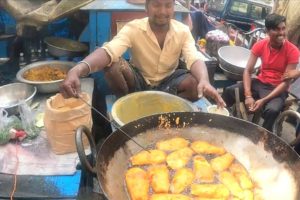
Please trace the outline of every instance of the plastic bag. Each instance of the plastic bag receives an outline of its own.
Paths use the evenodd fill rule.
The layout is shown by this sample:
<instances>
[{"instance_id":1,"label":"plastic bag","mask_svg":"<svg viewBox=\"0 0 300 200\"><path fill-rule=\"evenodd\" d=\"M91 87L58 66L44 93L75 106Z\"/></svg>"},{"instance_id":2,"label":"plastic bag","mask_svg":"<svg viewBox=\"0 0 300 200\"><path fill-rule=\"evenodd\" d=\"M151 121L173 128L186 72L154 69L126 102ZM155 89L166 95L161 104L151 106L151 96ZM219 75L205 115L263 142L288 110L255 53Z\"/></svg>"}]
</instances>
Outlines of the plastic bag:
<instances>
[{"instance_id":1,"label":"plastic bag","mask_svg":"<svg viewBox=\"0 0 300 200\"><path fill-rule=\"evenodd\" d=\"M230 40L227 34L220 30L215 30L208 32L206 35L206 42L207 40L206 47L206 53L213 57L218 58L218 51L221 47L229 45L229 40Z\"/></svg>"},{"instance_id":2,"label":"plastic bag","mask_svg":"<svg viewBox=\"0 0 300 200\"><path fill-rule=\"evenodd\" d=\"M0 145L5 144L11 139L11 136L10 131L12 128L17 129L22 129L22 124L19 118L14 115L8 117L8 113L7 112L4 108L0 108Z\"/></svg>"},{"instance_id":3,"label":"plastic bag","mask_svg":"<svg viewBox=\"0 0 300 200\"><path fill-rule=\"evenodd\" d=\"M40 127L39 129L36 125L36 114L25 101L21 101L20 105L19 106L19 110L22 126L24 131L26 132L27 136L26 138L31 139L35 138L40 132Z\"/></svg>"},{"instance_id":4,"label":"plastic bag","mask_svg":"<svg viewBox=\"0 0 300 200\"><path fill-rule=\"evenodd\" d=\"M75 135L75 131L80 125L84 125L90 128L92 123L91 116L91 110L89 106L81 100L77 98L72 98L66 99L59 93L54 96L50 97L47 101L45 110L44 123L47 136L52 149L55 154L64 154L74 152L76 152ZM85 101L90 102L90 96L86 93L82 93L82 97ZM87 138L83 135L83 144L88 144Z\"/></svg>"}]
</instances>

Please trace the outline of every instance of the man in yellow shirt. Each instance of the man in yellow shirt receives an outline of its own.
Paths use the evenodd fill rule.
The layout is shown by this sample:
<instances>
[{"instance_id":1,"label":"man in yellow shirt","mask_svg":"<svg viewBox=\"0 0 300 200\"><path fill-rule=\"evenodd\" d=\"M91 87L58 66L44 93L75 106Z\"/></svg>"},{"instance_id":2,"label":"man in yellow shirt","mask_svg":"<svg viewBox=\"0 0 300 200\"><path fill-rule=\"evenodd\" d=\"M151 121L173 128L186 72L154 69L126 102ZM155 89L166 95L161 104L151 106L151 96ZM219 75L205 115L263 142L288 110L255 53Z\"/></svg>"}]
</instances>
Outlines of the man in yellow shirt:
<instances>
[{"instance_id":1,"label":"man in yellow shirt","mask_svg":"<svg viewBox=\"0 0 300 200\"><path fill-rule=\"evenodd\" d=\"M119 97L135 91L150 90L159 90L171 93L187 99L193 101L204 95L213 98L219 106L223 107L225 104L221 97L209 82L207 70L200 53L196 49L194 40L188 27L177 21L172 19L174 15L174 0L146 0L145 6L148 17L134 20L126 24L112 40L96 50L70 70L61 88L62 94L66 97L75 96L79 93L80 84L79 77L87 75L92 72L104 70L106 80L115 95ZM130 49L132 58L129 63L120 57L128 49ZM187 69L180 69L179 64L179 59L182 55L184 57Z\"/></svg>"}]
</instances>

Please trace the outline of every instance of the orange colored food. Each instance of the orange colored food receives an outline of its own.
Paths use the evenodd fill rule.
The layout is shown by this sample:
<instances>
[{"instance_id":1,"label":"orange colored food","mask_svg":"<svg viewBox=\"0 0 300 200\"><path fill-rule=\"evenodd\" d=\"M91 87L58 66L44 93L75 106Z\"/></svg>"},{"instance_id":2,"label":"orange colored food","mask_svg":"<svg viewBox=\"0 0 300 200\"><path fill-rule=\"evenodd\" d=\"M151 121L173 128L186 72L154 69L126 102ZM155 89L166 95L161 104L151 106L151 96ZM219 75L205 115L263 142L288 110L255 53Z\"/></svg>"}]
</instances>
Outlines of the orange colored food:
<instances>
[{"instance_id":1,"label":"orange colored food","mask_svg":"<svg viewBox=\"0 0 300 200\"><path fill-rule=\"evenodd\" d=\"M179 137L175 137L165 140L158 141L151 149L143 150L132 155L130 159L129 169L127 170L125 178L126 180L125 184L131 200L139 200L143 199L152 200L231 200L235 199L246 200L251 200L261 197L255 193L257 189L246 168L229 152L223 147L209 142L200 140L192 141Z\"/></svg>"},{"instance_id":2,"label":"orange colored food","mask_svg":"<svg viewBox=\"0 0 300 200\"><path fill-rule=\"evenodd\" d=\"M57 67L45 66L41 67L39 67L30 69L25 72L23 76L26 79L32 81L48 81L61 80L65 78L67 72Z\"/></svg>"}]
</instances>

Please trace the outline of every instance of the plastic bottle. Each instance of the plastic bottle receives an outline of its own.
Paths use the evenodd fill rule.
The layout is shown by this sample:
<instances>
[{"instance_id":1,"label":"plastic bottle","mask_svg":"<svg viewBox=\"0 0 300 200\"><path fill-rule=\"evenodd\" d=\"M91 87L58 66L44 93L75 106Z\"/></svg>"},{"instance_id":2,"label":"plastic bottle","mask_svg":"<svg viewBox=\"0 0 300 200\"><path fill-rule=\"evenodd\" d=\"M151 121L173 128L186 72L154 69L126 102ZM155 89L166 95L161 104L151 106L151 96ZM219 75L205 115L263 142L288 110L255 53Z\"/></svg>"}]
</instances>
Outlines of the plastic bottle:
<instances>
[{"instance_id":1,"label":"plastic bottle","mask_svg":"<svg viewBox=\"0 0 300 200\"><path fill-rule=\"evenodd\" d=\"M31 60L29 61L34 62L38 61L38 57L37 52L33 49L31 49Z\"/></svg>"},{"instance_id":2,"label":"plastic bottle","mask_svg":"<svg viewBox=\"0 0 300 200\"><path fill-rule=\"evenodd\" d=\"M25 66L26 66L26 62L25 59L24 54L22 51L19 55L19 67L22 68Z\"/></svg>"}]
</instances>

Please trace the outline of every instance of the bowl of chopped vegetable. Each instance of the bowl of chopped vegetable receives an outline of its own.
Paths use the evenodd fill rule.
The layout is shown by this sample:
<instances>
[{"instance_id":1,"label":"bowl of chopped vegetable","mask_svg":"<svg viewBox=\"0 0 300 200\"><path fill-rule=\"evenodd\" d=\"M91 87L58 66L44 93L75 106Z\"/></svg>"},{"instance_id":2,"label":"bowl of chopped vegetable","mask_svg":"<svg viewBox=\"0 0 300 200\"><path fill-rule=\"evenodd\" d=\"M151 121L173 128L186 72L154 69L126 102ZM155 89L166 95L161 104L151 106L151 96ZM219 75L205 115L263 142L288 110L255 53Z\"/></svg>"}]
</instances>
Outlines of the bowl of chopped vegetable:
<instances>
[{"instance_id":1,"label":"bowl of chopped vegetable","mask_svg":"<svg viewBox=\"0 0 300 200\"><path fill-rule=\"evenodd\" d=\"M54 93L59 91L59 86L62 82L66 76L68 71L69 70L74 66L77 64L73 62L63 61L52 60L50 61L45 61L35 62L25 66L25 67L19 70L16 76L18 81L25 83L33 85L37 87L37 91L41 93Z\"/></svg>"}]
</instances>

